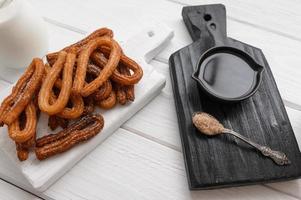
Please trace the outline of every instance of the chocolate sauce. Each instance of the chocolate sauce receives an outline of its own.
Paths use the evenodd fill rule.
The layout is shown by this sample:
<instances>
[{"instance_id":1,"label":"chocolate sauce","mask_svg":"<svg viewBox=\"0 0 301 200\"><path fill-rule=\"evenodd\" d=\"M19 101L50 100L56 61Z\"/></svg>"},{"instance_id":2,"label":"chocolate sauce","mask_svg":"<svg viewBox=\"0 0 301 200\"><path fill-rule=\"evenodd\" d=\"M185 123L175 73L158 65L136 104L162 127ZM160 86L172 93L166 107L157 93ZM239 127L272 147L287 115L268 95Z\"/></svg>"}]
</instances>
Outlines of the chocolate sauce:
<instances>
[{"instance_id":1,"label":"chocolate sauce","mask_svg":"<svg viewBox=\"0 0 301 200\"><path fill-rule=\"evenodd\" d=\"M219 52L221 53L216 53L210 56L203 61L200 67L198 77L203 83L206 88L213 93L219 96L230 98L237 98L242 96L251 91L256 83L257 71L252 68L248 62L241 57L229 53L223 52Z\"/></svg>"}]
</instances>

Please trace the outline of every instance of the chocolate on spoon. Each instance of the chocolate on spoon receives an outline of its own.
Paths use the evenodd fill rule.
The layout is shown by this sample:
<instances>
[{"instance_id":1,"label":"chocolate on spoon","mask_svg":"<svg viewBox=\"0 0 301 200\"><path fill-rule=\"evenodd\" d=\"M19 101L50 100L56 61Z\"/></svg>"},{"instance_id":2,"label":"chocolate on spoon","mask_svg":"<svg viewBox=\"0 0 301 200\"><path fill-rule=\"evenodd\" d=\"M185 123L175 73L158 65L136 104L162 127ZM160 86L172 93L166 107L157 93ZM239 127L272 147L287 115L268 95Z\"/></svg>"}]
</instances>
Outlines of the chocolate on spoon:
<instances>
[{"instance_id":1,"label":"chocolate on spoon","mask_svg":"<svg viewBox=\"0 0 301 200\"><path fill-rule=\"evenodd\" d=\"M225 128L217 119L210 115L206 113L202 112L197 112L193 114L192 119L193 123L199 131L199 132L204 134L207 135L212 136L225 133L230 134L238 138L257 149L258 150L265 156L270 158L278 165L288 165L291 163L287 156L282 152L273 150L270 148L266 146L260 145L252 141L248 138L232 130Z\"/></svg>"}]
</instances>

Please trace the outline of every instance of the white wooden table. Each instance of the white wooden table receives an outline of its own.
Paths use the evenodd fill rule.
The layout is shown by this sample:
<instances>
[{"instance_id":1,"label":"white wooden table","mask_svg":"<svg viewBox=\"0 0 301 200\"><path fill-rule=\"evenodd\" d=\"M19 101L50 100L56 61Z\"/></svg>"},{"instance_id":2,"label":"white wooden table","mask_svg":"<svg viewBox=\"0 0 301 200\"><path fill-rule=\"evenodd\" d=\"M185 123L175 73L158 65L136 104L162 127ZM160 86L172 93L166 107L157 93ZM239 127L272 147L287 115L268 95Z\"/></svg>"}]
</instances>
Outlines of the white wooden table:
<instances>
[{"instance_id":1,"label":"white wooden table","mask_svg":"<svg viewBox=\"0 0 301 200\"><path fill-rule=\"evenodd\" d=\"M29 0L41 13L48 24L50 39L50 50L57 50L83 37L84 34L99 27L106 26L113 29L117 38L121 39L128 38L147 25L152 21L159 21L165 23L175 31L175 37L168 47L150 63L158 68L156 69L167 76L167 84L160 95L121 127L118 131L82 160L52 186L42 194L31 194L27 192L28 188L18 188L0 179L0 199L27 200L40 199L39 197L46 199L182 199L273 199L301 199L301 179L286 182L224 189L201 191L189 191L187 183L172 92L169 78L168 59L170 54L178 49L192 42L181 18L181 11L183 6L196 4L224 3L227 9L228 31L229 36L261 48L264 52L270 64L284 102L300 147L301 145L301 44L301 0L295 0L248 0L202 0L118 0L103 1L97 0L42 0ZM8 80L0 80L0 90L6 85Z\"/></svg>"}]
</instances>

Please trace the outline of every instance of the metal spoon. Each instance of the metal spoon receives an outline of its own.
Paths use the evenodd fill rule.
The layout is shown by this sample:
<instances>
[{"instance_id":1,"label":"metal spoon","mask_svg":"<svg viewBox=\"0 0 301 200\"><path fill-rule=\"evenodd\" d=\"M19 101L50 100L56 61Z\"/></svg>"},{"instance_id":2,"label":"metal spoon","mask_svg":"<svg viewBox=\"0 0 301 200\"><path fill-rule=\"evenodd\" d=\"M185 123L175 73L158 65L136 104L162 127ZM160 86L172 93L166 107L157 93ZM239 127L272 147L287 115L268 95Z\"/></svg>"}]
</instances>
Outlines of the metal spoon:
<instances>
[{"instance_id":1,"label":"metal spoon","mask_svg":"<svg viewBox=\"0 0 301 200\"><path fill-rule=\"evenodd\" d=\"M238 138L257 149L258 150L265 156L270 158L278 165L287 165L291 164L290 160L288 158L283 152L279 151L272 150L271 148L256 143L252 141L248 138L232 130L225 128L217 119L210 115L206 113L202 112L197 112L193 114L192 119L193 123L200 132L204 134L212 136L215 135L226 133L226 134L230 134Z\"/></svg>"}]
</instances>

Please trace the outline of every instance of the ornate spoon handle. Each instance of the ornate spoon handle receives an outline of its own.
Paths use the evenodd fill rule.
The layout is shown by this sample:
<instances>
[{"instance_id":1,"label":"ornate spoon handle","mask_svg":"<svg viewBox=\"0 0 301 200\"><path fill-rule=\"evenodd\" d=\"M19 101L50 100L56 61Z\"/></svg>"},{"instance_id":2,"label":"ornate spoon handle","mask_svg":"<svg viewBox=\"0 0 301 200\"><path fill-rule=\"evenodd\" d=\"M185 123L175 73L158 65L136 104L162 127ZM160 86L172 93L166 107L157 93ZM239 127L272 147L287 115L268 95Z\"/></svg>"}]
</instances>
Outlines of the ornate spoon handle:
<instances>
[{"instance_id":1,"label":"ornate spoon handle","mask_svg":"<svg viewBox=\"0 0 301 200\"><path fill-rule=\"evenodd\" d=\"M254 147L261 152L264 156L269 157L278 165L288 165L291 163L287 156L282 152L273 150L270 148L266 146L260 145L252 141L248 138L232 130L228 129L224 129L224 131L222 132L230 134L240 139L245 142Z\"/></svg>"}]
</instances>

